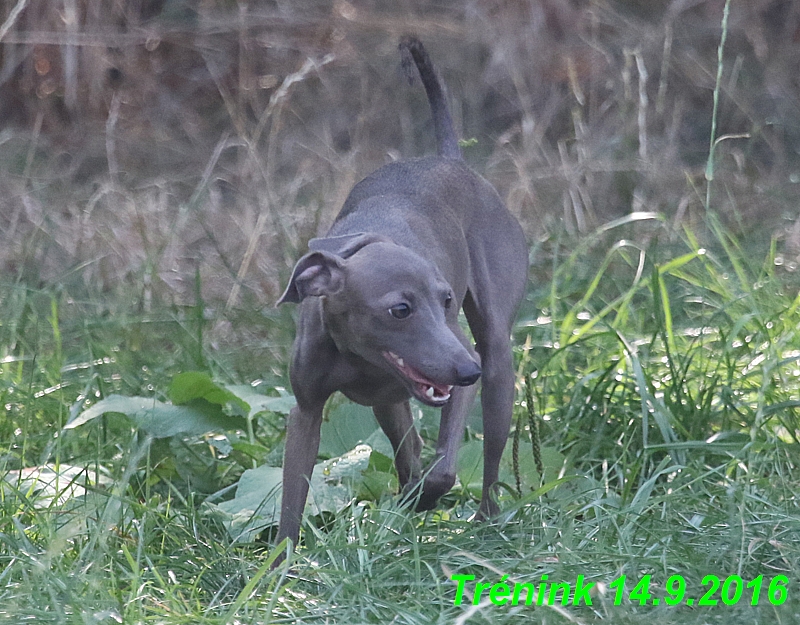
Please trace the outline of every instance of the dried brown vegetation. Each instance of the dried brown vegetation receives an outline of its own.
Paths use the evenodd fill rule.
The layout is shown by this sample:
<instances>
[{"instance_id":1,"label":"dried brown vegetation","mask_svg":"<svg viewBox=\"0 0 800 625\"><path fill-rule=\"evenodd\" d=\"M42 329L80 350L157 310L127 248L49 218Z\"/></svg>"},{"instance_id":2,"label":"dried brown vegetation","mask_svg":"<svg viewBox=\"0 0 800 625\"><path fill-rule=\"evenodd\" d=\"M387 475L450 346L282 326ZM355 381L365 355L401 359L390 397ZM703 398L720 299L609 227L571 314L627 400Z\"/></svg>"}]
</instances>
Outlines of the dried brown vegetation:
<instances>
[{"instance_id":1,"label":"dried brown vegetation","mask_svg":"<svg viewBox=\"0 0 800 625\"><path fill-rule=\"evenodd\" d=\"M402 34L413 30L425 40L447 84L457 123L465 139L478 139L466 157L496 185L533 239L561 229L576 233L634 210L659 211L676 225L701 218L723 0L562 0L439 2L404 2L296 0L292 2L145 0L118 2L1 0L0 13L0 264L7 280L101 290L134 285L145 310L153 299L181 304L195 301L195 272L199 272L205 299L219 306L274 302L289 266L306 239L325 230L353 182L387 160L433 150L424 94L403 84L395 45ZM790 0L733 0L725 55L717 137L730 136L717 145L714 207L731 221L785 234L788 253L800 253L797 193L800 171L800 5Z\"/></svg>"}]
</instances>

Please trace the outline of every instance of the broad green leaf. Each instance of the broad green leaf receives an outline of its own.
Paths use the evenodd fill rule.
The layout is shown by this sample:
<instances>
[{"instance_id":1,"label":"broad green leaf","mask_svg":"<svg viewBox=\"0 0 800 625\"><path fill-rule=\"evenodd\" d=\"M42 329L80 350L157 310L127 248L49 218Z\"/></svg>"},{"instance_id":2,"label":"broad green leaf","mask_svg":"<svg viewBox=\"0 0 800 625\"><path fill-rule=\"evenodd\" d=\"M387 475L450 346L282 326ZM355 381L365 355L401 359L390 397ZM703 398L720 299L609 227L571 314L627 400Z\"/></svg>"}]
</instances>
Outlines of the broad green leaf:
<instances>
[{"instance_id":1,"label":"broad green leaf","mask_svg":"<svg viewBox=\"0 0 800 625\"><path fill-rule=\"evenodd\" d=\"M385 472L391 472L393 468L394 464L393 458L373 448L372 454L370 454L368 470L371 470Z\"/></svg>"},{"instance_id":2,"label":"broad green leaf","mask_svg":"<svg viewBox=\"0 0 800 625\"><path fill-rule=\"evenodd\" d=\"M388 442L378 426L371 409L349 402L342 402L334 407L329 414L328 420L324 421L321 428L321 442L319 452L320 456L335 457L340 456L355 448L358 444L365 443L374 435Z\"/></svg>"},{"instance_id":3,"label":"broad green leaf","mask_svg":"<svg viewBox=\"0 0 800 625\"><path fill-rule=\"evenodd\" d=\"M223 513L222 519L231 537L244 542L252 542L260 531L278 523L280 515L282 468L263 465L257 468L245 471L240 478L234 499L213 506Z\"/></svg>"},{"instance_id":4,"label":"broad green leaf","mask_svg":"<svg viewBox=\"0 0 800 625\"><path fill-rule=\"evenodd\" d=\"M462 486L466 488L475 496L480 496L482 488L483 464L483 442L478 440L473 440L462 445L458 456L457 474ZM540 479L529 442L521 441L519 459L521 484L524 493L540 487ZM563 468L564 456L553 447L543 447L541 451L545 482L551 482L557 479ZM500 481L512 485L516 482L513 469L512 446L510 441L506 447L500 465Z\"/></svg>"},{"instance_id":5,"label":"broad green leaf","mask_svg":"<svg viewBox=\"0 0 800 625\"><path fill-rule=\"evenodd\" d=\"M260 393L250 385L227 385L225 388L248 406L248 413L251 418L262 412L267 411L287 415L296 404L294 396L284 391L279 391L280 396L268 396Z\"/></svg>"},{"instance_id":6,"label":"broad green leaf","mask_svg":"<svg viewBox=\"0 0 800 625\"><path fill-rule=\"evenodd\" d=\"M396 493L398 488L398 480L396 475L391 472L369 470L364 472L358 494L358 499L363 500L376 501L380 500L382 496Z\"/></svg>"},{"instance_id":7,"label":"broad green leaf","mask_svg":"<svg viewBox=\"0 0 800 625\"><path fill-rule=\"evenodd\" d=\"M199 372L184 372L176 375L171 382L168 395L175 405L183 405L198 399L203 399L213 404L223 406L229 403L235 404L239 408L246 413L250 407L237 396L223 386L215 383L207 373Z\"/></svg>"},{"instance_id":8,"label":"broad green leaf","mask_svg":"<svg viewBox=\"0 0 800 625\"><path fill-rule=\"evenodd\" d=\"M373 449L373 455L381 455L389 460L390 467L384 470L390 470L394 462L394 451L388 438L379 427L362 442Z\"/></svg>"},{"instance_id":9,"label":"broad green leaf","mask_svg":"<svg viewBox=\"0 0 800 625\"><path fill-rule=\"evenodd\" d=\"M378 501L383 495L392 495L397 493L399 485L397 476L394 472L394 462L392 457L373 449L370 455L367 469L362 472L361 483L358 493L358 500Z\"/></svg>"},{"instance_id":10,"label":"broad green leaf","mask_svg":"<svg viewBox=\"0 0 800 625\"><path fill-rule=\"evenodd\" d=\"M107 413L117 413L125 415L136 427L144 430L156 438L166 438L180 434L199 435L214 431L245 428L245 423L242 418L229 416L222 411L220 406L201 400L196 400L188 405L177 406L164 403L152 398L111 395L79 414L65 425L65 429L73 429Z\"/></svg>"},{"instance_id":11,"label":"broad green leaf","mask_svg":"<svg viewBox=\"0 0 800 625\"><path fill-rule=\"evenodd\" d=\"M258 443L251 443L245 439L239 439L231 442L234 451L243 454L252 459L256 459L258 461L263 461L270 452L270 449Z\"/></svg>"},{"instance_id":12,"label":"broad green leaf","mask_svg":"<svg viewBox=\"0 0 800 625\"><path fill-rule=\"evenodd\" d=\"M462 445L459 451L457 466L457 474L459 481L463 487L467 489L475 496L479 496L482 489L483 457L483 443L479 440L470 440Z\"/></svg>"},{"instance_id":13,"label":"broad green leaf","mask_svg":"<svg viewBox=\"0 0 800 625\"><path fill-rule=\"evenodd\" d=\"M113 480L109 477L105 467L99 467L99 473L93 469L65 464L48 464L41 466L31 467L9 471L0 480L0 497L6 497L12 490L21 493L36 509L48 509L54 505L63 506L71 499L84 496L87 492L86 487L109 486Z\"/></svg>"},{"instance_id":14,"label":"broad green leaf","mask_svg":"<svg viewBox=\"0 0 800 625\"><path fill-rule=\"evenodd\" d=\"M524 493L540 487L540 478L531 447L530 441L520 440L519 458L521 485ZM549 483L557 480L564 467L564 456L555 447L541 447L542 462L544 470L544 483ZM511 441L504 452L500 467L500 480L510 484L515 484L515 480L513 468L513 453Z\"/></svg>"},{"instance_id":15,"label":"broad green leaf","mask_svg":"<svg viewBox=\"0 0 800 625\"><path fill-rule=\"evenodd\" d=\"M282 469L278 467L261 466L244 472L239 482L234 499L213 506L223 513L223 522L234 540L252 541L259 532L268 527L278 524L280 514ZM324 461L315 465L310 482L306 512L314 517L325 512L337 513L350 503L363 486L363 472L367 469L372 451L368 445L360 445L341 456Z\"/></svg>"}]
</instances>

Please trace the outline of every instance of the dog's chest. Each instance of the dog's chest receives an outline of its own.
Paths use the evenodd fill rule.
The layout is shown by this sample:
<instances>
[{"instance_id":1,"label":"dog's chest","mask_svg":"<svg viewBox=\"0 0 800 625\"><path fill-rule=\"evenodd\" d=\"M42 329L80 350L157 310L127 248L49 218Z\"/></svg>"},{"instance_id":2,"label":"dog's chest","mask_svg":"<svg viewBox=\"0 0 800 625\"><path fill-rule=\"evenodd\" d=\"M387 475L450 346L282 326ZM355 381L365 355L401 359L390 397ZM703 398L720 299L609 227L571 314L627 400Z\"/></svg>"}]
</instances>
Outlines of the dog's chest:
<instances>
[{"instance_id":1,"label":"dog's chest","mask_svg":"<svg viewBox=\"0 0 800 625\"><path fill-rule=\"evenodd\" d=\"M392 404L407 400L410 396L404 385L392 375L359 358L346 358L341 364L342 375L336 388L349 399L361 405L370 406Z\"/></svg>"}]
</instances>

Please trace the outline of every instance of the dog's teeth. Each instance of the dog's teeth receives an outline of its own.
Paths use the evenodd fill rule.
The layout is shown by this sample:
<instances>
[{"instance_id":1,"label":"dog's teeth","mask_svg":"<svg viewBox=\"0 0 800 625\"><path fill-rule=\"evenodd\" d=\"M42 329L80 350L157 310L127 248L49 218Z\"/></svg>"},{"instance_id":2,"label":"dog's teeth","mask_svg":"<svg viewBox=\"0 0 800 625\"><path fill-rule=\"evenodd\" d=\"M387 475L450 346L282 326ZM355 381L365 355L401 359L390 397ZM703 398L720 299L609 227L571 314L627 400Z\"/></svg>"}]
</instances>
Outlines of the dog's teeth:
<instances>
[{"instance_id":1,"label":"dog's teeth","mask_svg":"<svg viewBox=\"0 0 800 625\"><path fill-rule=\"evenodd\" d=\"M429 386L425 392L426 396L432 399L434 396L435 391L433 387L431 386Z\"/></svg>"}]
</instances>

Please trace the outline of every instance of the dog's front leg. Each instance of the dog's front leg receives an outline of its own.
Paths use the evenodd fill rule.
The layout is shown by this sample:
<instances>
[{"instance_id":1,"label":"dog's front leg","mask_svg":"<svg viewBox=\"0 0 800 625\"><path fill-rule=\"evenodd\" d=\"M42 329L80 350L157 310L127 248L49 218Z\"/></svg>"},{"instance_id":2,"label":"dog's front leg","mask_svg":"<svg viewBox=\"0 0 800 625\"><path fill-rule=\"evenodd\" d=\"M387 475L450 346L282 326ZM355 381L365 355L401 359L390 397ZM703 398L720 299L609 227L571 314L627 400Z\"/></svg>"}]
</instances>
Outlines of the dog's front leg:
<instances>
[{"instance_id":1,"label":"dog's front leg","mask_svg":"<svg viewBox=\"0 0 800 625\"><path fill-rule=\"evenodd\" d=\"M417 506L417 510L428 510L434 508L439 498L450 490L455 483L458 452L462 442L468 413L474 401L478 386L474 384L466 387L455 387L452 391L450 400L442 409L439 433L437 441L436 456L432 462L430 468L425 473L422 491Z\"/></svg>"},{"instance_id":2,"label":"dog's front leg","mask_svg":"<svg viewBox=\"0 0 800 625\"><path fill-rule=\"evenodd\" d=\"M380 426L391 442L395 455L395 462L401 489L410 483L414 483L419 480L421 471L420 456L422 445L422 441L414 426L413 420L408 399L406 401L394 404L373 406L373 412Z\"/></svg>"},{"instance_id":3,"label":"dog's front leg","mask_svg":"<svg viewBox=\"0 0 800 625\"><path fill-rule=\"evenodd\" d=\"M320 441L320 430L324 403L310 407L303 407L299 404L292 409L288 418L287 433L284 455L281 513L278 536L278 541L288 537L296 546L309 487L309 483L318 452Z\"/></svg>"}]
</instances>

